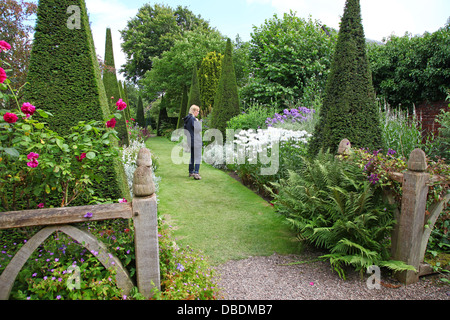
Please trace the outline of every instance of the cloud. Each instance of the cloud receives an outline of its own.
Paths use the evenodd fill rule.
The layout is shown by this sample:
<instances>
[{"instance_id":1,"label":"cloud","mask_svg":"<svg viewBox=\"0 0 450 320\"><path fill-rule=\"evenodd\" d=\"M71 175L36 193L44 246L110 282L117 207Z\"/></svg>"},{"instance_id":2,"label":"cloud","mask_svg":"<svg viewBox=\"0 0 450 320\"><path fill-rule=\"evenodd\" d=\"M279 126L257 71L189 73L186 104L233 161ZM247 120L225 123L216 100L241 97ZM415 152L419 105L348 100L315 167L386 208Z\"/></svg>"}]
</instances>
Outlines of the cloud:
<instances>
[{"instance_id":1,"label":"cloud","mask_svg":"<svg viewBox=\"0 0 450 320\"><path fill-rule=\"evenodd\" d=\"M128 21L137 14L139 8L130 7L126 2L117 0L86 0L86 5L89 16L97 55L103 58L105 53L106 28L111 28L111 30L113 41L113 46L116 69L119 69L126 61L125 56L122 51L121 46L122 41L119 31L124 29L126 26ZM119 73L118 75L119 79L123 79Z\"/></svg>"}]
</instances>

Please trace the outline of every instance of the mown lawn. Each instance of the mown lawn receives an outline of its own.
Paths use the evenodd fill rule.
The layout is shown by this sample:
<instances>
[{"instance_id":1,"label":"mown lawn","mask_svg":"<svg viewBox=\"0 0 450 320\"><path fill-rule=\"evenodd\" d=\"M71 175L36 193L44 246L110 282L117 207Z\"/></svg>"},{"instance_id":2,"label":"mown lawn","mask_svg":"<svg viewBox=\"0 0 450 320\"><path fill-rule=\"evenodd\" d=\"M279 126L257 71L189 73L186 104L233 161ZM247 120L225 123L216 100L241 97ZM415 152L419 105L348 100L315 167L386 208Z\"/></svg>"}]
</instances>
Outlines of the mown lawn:
<instances>
[{"instance_id":1,"label":"mown lawn","mask_svg":"<svg viewBox=\"0 0 450 320\"><path fill-rule=\"evenodd\" d=\"M165 138L154 137L147 140L147 146L158 158L159 165L156 174L162 178L158 195L159 200L158 211L159 215L169 221L175 230L174 234L180 244L187 245L200 250L215 264L221 263L229 260L242 259L252 256L259 256L270 255L275 252L282 254L299 253L298 244L294 241L292 232L283 222L284 218L278 215L270 204L224 172L206 164L202 164L200 172L203 179L198 181L188 177L188 166L184 164L174 164L171 158L172 148L177 145Z\"/></svg>"}]
</instances>

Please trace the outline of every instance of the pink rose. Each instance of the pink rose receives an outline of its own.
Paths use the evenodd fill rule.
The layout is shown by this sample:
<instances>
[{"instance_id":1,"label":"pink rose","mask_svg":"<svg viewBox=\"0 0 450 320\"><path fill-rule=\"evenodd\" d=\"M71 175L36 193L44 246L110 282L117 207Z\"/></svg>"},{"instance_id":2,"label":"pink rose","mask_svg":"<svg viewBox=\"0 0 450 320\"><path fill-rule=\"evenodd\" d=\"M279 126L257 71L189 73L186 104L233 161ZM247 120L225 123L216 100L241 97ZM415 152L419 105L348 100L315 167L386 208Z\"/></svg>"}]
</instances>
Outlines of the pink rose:
<instances>
[{"instance_id":1,"label":"pink rose","mask_svg":"<svg viewBox=\"0 0 450 320\"><path fill-rule=\"evenodd\" d=\"M29 116L33 115L36 109L36 107L27 102L25 103L24 103L21 109L22 112L28 116Z\"/></svg>"},{"instance_id":2,"label":"pink rose","mask_svg":"<svg viewBox=\"0 0 450 320\"><path fill-rule=\"evenodd\" d=\"M35 159L34 158L29 162L27 163L27 167L28 166L32 168L36 168L39 164L39 162Z\"/></svg>"},{"instance_id":3,"label":"pink rose","mask_svg":"<svg viewBox=\"0 0 450 320\"><path fill-rule=\"evenodd\" d=\"M17 115L16 115L12 113L6 113L3 117L6 122L11 124L17 122L18 118Z\"/></svg>"},{"instance_id":4,"label":"pink rose","mask_svg":"<svg viewBox=\"0 0 450 320\"><path fill-rule=\"evenodd\" d=\"M116 120L117 119L113 118L111 120L106 123L106 126L109 128L114 128L116 124Z\"/></svg>"},{"instance_id":5,"label":"pink rose","mask_svg":"<svg viewBox=\"0 0 450 320\"><path fill-rule=\"evenodd\" d=\"M0 50L7 51L11 49L11 48L10 44L5 41L1 40L3 41L0 41Z\"/></svg>"},{"instance_id":6,"label":"pink rose","mask_svg":"<svg viewBox=\"0 0 450 320\"><path fill-rule=\"evenodd\" d=\"M118 99L120 100L116 103L116 107L117 106L119 111L121 111L125 109L126 109L127 105L122 99Z\"/></svg>"},{"instance_id":7,"label":"pink rose","mask_svg":"<svg viewBox=\"0 0 450 320\"><path fill-rule=\"evenodd\" d=\"M37 159L39 158L39 154L32 152L28 154L27 157L29 160Z\"/></svg>"},{"instance_id":8,"label":"pink rose","mask_svg":"<svg viewBox=\"0 0 450 320\"><path fill-rule=\"evenodd\" d=\"M0 83L4 83L4 82L7 78L7 77L6 73L4 69L0 67Z\"/></svg>"}]
</instances>

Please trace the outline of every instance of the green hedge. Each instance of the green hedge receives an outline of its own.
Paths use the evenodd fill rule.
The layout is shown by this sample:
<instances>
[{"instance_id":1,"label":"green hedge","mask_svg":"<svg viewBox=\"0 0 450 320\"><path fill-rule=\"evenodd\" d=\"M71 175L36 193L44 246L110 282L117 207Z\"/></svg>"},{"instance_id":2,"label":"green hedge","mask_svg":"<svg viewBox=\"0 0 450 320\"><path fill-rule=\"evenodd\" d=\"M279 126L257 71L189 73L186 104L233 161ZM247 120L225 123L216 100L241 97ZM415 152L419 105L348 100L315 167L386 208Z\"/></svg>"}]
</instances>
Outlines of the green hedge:
<instances>
[{"instance_id":1,"label":"green hedge","mask_svg":"<svg viewBox=\"0 0 450 320\"><path fill-rule=\"evenodd\" d=\"M24 100L53 114L47 121L51 129L63 136L69 134L69 128L81 121L99 120L104 122L112 117L108 106L108 102L101 76L84 0L41 0L38 7L34 41L27 80L29 84L24 91ZM105 180L99 186L94 186L100 197L113 199L123 197L130 198L123 166L118 159L104 167L104 171L100 172ZM72 5L75 11L67 10Z\"/></svg>"}]
</instances>

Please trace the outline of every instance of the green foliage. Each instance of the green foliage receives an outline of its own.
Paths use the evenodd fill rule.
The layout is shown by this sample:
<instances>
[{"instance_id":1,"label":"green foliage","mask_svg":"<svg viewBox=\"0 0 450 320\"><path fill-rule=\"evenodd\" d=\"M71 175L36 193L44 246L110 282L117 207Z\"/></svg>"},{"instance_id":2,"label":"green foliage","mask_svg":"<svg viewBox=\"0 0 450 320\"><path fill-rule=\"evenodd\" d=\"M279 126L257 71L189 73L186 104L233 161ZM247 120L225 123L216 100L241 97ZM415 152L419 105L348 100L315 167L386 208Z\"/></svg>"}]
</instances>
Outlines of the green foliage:
<instances>
[{"instance_id":1,"label":"green foliage","mask_svg":"<svg viewBox=\"0 0 450 320\"><path fill-rule=\"evenodd\" d=\"M183 94L181 102L180 110L178 119L177 128L183 128L184 124L184 120L183 119L187 116L188 110L188 96L187 89L188 88L184 87Z\"/></svg>"},{"instance_id":2,"label":"green foliage","mask_svg":"<svg viewBox=\"0 0 450 320\"><path fill-rule=\"evenodd\" d=\"M400 109L395 110L387 106L385 110L380 112L381 122L380 120L380 125L382 133L382 149L386 151L390 149L394 150L399 154L406 158L408 158L411 152L416 148L420 147L422 143L422 130L420 122L419 122L415 113L411 115L407 112L403 111Z\"/></svg>"},{"instance_id":3,"label":"green foliage","mask_svg":"<svg viewBox=\"0 0 450 320\"><path fill-rule=\"evenodd\" d=\"M116 103L121 97L126 103L124 95L122 92L122 85L117 79L114 57L112 38L111 33L111 29L107 27L106 33L105 56L105 62L104 60L105 67L103 71L103 82L105 89L107 99L108 99L110 111L114 112L116 108ZM118 120L116 126L122 145L123 144L129 145L129 139L128 132L126 128L126 121L129 117L126 116L129 111L129 107L125 112L125 116Z\"/></svg>"},{"instance_id":4,"label":"green foliage","mask_svg":"<svg viewBox=\"0 0 450 320\"><path fill-rule=\"evenodd\" d=\"M290 171L288 177L273 184L279 192L274 194L276 207L279 212L286 216L288 222L297 231L299 239L330 251L321 258L328 260L341 277L345 277L344 265L350 265L363 273L371 265L382 265L393 268L393 264L388 263L390 255L389 244L389 236L395 222L393 218L393 207L383 201L380 189L373 188L365 176L362 169L352 163L335 158L333 154L320 152L314 159L303 158L300 168L295 171ZM407 265L395 263L395 269L409 269Z\"/></svg>"},{"instance_id":5,"label":"green foliage","mask_svg":"<svg viewBox=\"0 0 450 320\"><path fill-rule=\"evenodd\" d=\"M260 28L254 27L250 44L250 53L251 69L254 75L248 86L241 91L242 98L247 102L251 99L256 99L259 103L268 104L272 102L281 105L286 101L297 101L303 96L305 88L310 78L314 77L320 88L324 88L330 68L336 37L334 33L329 35L324 31L323 26L317 21L313 21L310 17L308 20L297 17L292 13L284 14L283 18L278 18L276 14L272 19L267 20Z\"/></svg>"},{"instance_id":6,"label":"green foliage","mask_svg":"<svg viewBox=\"0 0 450 320\"><path fill-rule=\"evenodd\" d=\"M327 84L325 97L320 112L320 118L310 145L310 154L315 154L322 148L334 152L342 139L346 138L352 141L352 145L374 149L381 147L381 131L379 125L379 116L369 66L366 55L366 42L361 21L361 12L359 0L347 0L341 24L335 54Z\"/></svg>"},{"instance_id":7,"label":"green foliage","mask_svg":"<svg viewBox=\"0 0 450 320\"><path fill-rule=\"evenodd\" d=\"M438 130L438 135L433 142L430 152L429 152L431 156L443 158L447 164L450 164L450 111L442 110L441 111L436 120L440 126ZM450 97L450 93L449 95L448 100Z\"/></svg>"},{"instance_id":8,"label":"green foliage","mask_svg":"<svg viewBox=\"0 0 450 320\"><path fill-rule=\"evenodd\" d=\"M391 36L384 45L374 44L369 45L368 55L371 65L374 85L378 96L386 99L389 104L411 110L413 105L425 101L441 101L445 99L450 80L450 67L448 62L450 58L450 50L448 44L450 40L450 24L431 34L427 33L421 36L413 36L407 33L403 37Z\"/></svg>"},{"instance_id":9,"label":"green foliage","mask_svg":"<svg viewBox=\"0 0 450 320\"><path fill-rule=\"evenodd\" d=\"M241 129L243 130L265 128L267 127L265 123L267 118L273 115L273 109L263 106L257 103L254 103L248 107L245 111L238 115L230 119L227 123L227 129L232 129L237 130Z\"/></svg>"},{"instance_id":10,"label":"green foliage","mask_svg":"<svg viewBox=\"0 0 450 320\"><path fill-rule=\"evenodd\" d=\"M205 28L197 28L196 30L185 32L182 37L176 40L170 50L166 51L158 58L154 58L152 68L141 81L146 98L150 101L158 97L161 92L165 92L167 98L169 102L169 112L178 112L178 109L182 92L184 86L190 87L192 84L192 70L196 69L208 52L214 51L223 52L225 45L222 36L218 31Z\"/></svg>"},{"instance_id":11,"label":"green foliage","mask_svg":"<svg viewBox=\"0 0 450 320\"><path fill-rule=\"evenodd\" d=\"M201 63L200 67L198 71L198 78L201 101L201 105L205 108L211 108L214 104L214 100L216 93L219 81L222 70L223 55L214 51L207 54L203 59ZM207 113L202 113L202 117L207 116Z\"/></svg>"},{"instance_id":12,"label":"green foliage","mask_svg":"<svg viewBox=\"0 0 450 320\"><path fill-rule=\"evenodd\" d=\"M173 125L171 120L168 115L167 105L168 103L166 96L161 97L161 102L159 105L159 113L157 127L157 136L164 136L168 135L171 131L175 129L175 125Z\"/></svg>"},{"instance_id":13,"label":"green foliage","mask_svg":"<svg viewBox=\"0 0 450 320\"><path fill-rule=\"evenodd\" d=\"M144 112L143 101L141 95L139 95L137 108L137 112L136 119L137 123L140 127L145 128L145 117Z\"/></svg>"},{"instance_id":14,"label":"green foliage","mask_svg":"<svg viewBox=\"0 0 450 320\"><path fill-rule=\"evenodd\" d=\"M240 113L238 91L234 66L232 55L232 47L231 40L228 38L226 47L225 54L222 66L222 72L214 102L214 105L212 115L211 127L219 130L224 133L229 120Z\"/></svg>"},{"instance_id":15,"label":"green foliage","mask_svg":"<svg viewBox=\"0 0 450 320\"><path fill-rule=\"evenodd\" d=\"M197 67L194 67L192 73L192 79L190 88L188 101L187 105L189 108L193 105L197 105L201 108L202 107L201 100L200 90L198 76L198 72Z\"/></svg>"}]
</instances>

